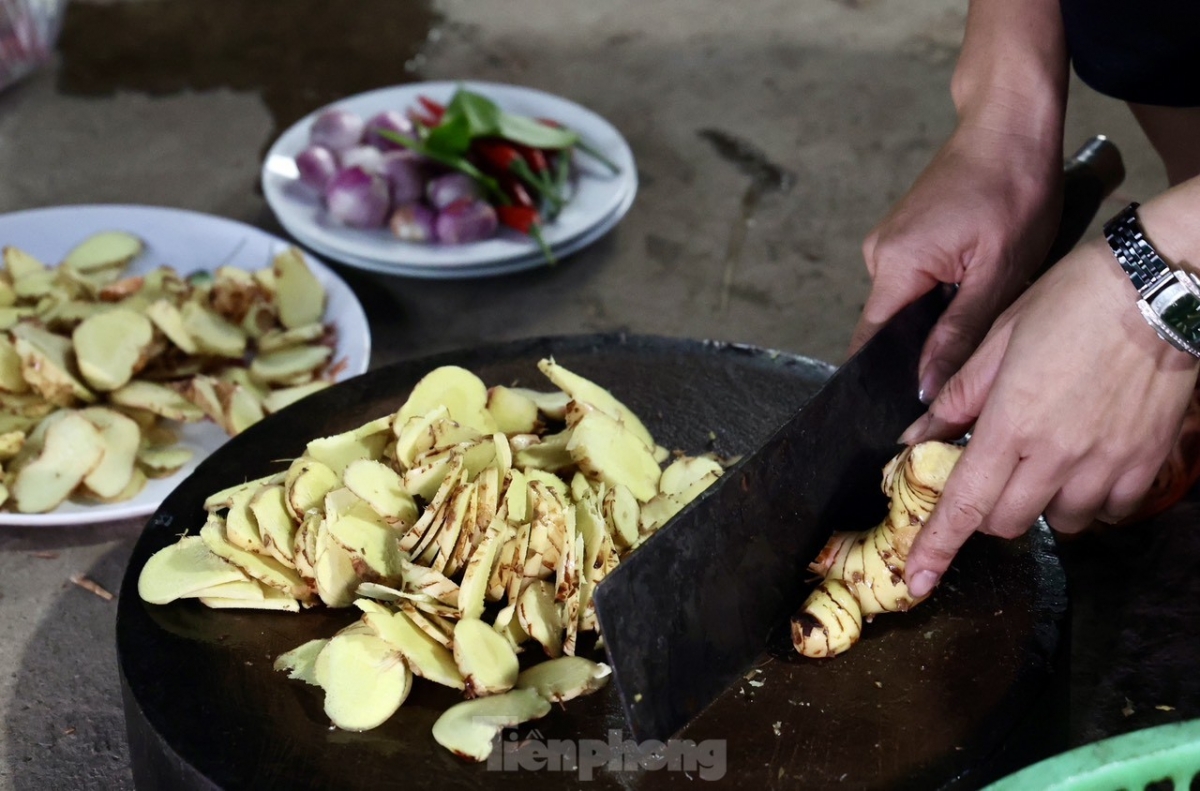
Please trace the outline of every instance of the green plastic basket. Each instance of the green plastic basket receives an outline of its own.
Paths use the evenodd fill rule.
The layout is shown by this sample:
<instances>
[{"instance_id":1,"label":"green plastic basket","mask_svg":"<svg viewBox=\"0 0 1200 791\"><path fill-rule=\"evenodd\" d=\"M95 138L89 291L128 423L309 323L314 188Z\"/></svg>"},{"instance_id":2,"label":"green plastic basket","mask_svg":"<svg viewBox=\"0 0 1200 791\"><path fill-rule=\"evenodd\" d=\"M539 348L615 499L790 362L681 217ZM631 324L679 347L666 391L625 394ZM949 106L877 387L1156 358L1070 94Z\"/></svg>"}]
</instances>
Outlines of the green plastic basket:
<instances>
[{"instance_id":1,"label":"green plastic basket","mask_svg":"<svg viewBox=\"0 0 1200 791\"><path fill-rule=\"evenodd\" d=\"M1200 720L1190 720L1136 731L1085 745L1028 767L986 787L983 791L1141 791L1145 789L1185 791L1193 787L1200 788Z\"/></svg>"}]
</instances>

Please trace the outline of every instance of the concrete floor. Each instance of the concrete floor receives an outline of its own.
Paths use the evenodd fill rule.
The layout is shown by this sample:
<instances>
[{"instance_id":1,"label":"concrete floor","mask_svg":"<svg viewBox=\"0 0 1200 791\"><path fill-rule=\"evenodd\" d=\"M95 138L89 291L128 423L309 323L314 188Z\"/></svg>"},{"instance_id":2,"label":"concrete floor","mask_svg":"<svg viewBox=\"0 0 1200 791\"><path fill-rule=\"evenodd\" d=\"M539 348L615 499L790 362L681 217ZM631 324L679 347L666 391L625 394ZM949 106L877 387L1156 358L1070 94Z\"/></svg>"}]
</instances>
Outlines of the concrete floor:
<instances>
[{"instance_id":1,"label":"concrete floor","mask_svg":"<svg viewBox=\"0 0 1200 791\"><path fill-rule=\"evenodd\" d=\"M606 238L553 271L541 270L481 283L399 280L341 269L365 301L375 333L374 365L487 340L607 330L745 342L839 362L868 286L859 251L861 239L928 161L955 121L947 90L961 33L964 4L950 0L763 0L739 4L708 0L616 0L610 3L442 0L435 9L443 18L410 66L408 78L473 78L530 85L572 98L609 118L628 139L639 162L640 194L626 220ZM233 82L151 92L118 86L107 95L73 93L62 87L62 60L0 98L0 212L65 203L131 202L197 209L277 229L255 187L260 154L288 120L274 114L262 91ZM0 789L131 789L113 644L114 604L70 584L67 577L82 570L110 590L117 590L140 521L82 529L0 529L0 757ZM1151 194L1165 183L1161 168L1123 107L1077 86L1071 99L1067 147L1098 133L1109 135L1124 152L1129 178L1106 210ZM796 177L790 191L765 190L752 210L745 209L753 181L698 133L709 128L739 136ZM265 35L281 53L290 43Z\"/></svg>"}]
</instances>

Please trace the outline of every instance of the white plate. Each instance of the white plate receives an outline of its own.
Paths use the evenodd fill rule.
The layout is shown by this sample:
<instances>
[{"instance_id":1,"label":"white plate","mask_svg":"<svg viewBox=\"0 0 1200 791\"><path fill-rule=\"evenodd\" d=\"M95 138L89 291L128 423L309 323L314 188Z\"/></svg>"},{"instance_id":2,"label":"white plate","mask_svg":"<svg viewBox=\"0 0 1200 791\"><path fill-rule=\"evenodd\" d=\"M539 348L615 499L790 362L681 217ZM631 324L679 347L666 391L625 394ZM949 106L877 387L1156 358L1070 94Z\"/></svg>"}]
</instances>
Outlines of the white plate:
<instances>
[{"instance_id":1,"label":"white plate","mask_svg":"<svg viewBox=\"0 0 1200 791\"><path fill-rule=\"evenodd\" d=\"M330 250L323 249L321 245L303 236L296 236L297 240L319 254L357 268L418 279L471 279L505 275L546 266L546 260L540 250L526 256L468 268L406 267L402 265L383 264L365 259L352 259ZM608 218L552 250L559 261L600 239L619 223L634 201L636 190L631 190L627 196Z\"/></svg>"},{"instance_id":2,"label":"white plate","mask_svg":"<svg viewBox=\"0 0 1200 791\"><path fill-rule=\"evenodd\" d=\"M117 205L81 205L32 210L0 215L0 248L11 244L54 266L71 247L91 233L107 230L126 230L146 240L146 252L128 268L131 273L145 272L165 264L185 274L197 270L214 270L223 263L254 270L269 265L273 257L287 247L288 243L249 225L204 214L167 208ZM136 498L119 503L87 506L68 503L46 514L20 514L0 511L0 525L43 526L70 525L119 520L152 514L167 495L192 472L200 462L229 439L217 425L207 422L181 426L182 445L195 453L189 464L170 477L150 480ZM325 320L335 322L339 336L334 361L346 361L338 376L339 381L364 373L369 368L371 345L369 327L362 306L350 288L327 267L306 254L306 261L329 295Z\"/></svg>"},{"instance_id":3,"label":"white plate","mask_svg":"<svg viewBox=\"0 0 1200 791\"><path fill-rule=\"evenodd\" d=\"M476 81L416 83L380 89L341 100L332 105L367 117L386 109L404 111L415 105L420 94L445 103L461 87L488 97L508 112L534 117L550 117L579 132L584 139L620 168L615 176L597 161L581 153L575 157L581 171L572 197L554 222L544 229L545 242L552 247L567 242L606 220L636 187L635 163L627 142L611 124L597 114L563 98L529 88ZM303 237L345 263L364 260L413 268L469 268L525 257L539 249L531 239L506 229L493 239L461 245L420 244L398 240L386 229L370 231L340 227L326 217L320 202L298 186L294 157L306 146L312 121L327 108L320 108L290 127L271 147L264 162L261 179L264 195L282 226L298 239Z\"/></svg>"}]
</instances>

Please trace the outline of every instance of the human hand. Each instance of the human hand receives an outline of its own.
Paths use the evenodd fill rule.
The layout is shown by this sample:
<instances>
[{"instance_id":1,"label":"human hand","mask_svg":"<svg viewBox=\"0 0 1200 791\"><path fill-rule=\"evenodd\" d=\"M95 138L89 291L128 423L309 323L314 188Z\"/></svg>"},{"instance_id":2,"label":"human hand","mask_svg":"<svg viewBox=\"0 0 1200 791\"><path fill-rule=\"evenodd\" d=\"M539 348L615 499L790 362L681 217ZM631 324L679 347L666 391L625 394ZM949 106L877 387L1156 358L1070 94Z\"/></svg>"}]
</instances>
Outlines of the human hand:
<instances>
[{"instance_id":1,"label":"human hand","mask_svg":"<svg viewBox=\"0 0 1200 791\"><path fill-rule=\"evenodd\" d=\"M1061 210L1062 153L1059 139L1019 134L977 124L964 124L956 131L902 199L864 241L863 255L873 283L848 350L853 354L896 313L942 283L959 285L958 291L926 340L919 363L920 398L927 404L982 340L995 318L1016 298L1049 250Z\"/></svg>"},{"instance_id":2,"label":"human hand","mask_svg":"<svg viewBox=\"0 0 1200 791\"><path fill-rule=\"evenodd\" d=\"M1014 539L1030 529L1040 514L1060 533L1078 533L1096 518L1113 523L1132 513L1151 484L1175 441L1200 368L1196 359L1161 340L1137 311L1136 292L1103 241L1083 246L1063 259L1005 311L972 358L949 381L927 411L899 440L905 443L961 437L969 428L973 433L929 521L916 538L906 562L905 580L916 598L929 592L974 531Z\"/></svg>"}]
</instances>

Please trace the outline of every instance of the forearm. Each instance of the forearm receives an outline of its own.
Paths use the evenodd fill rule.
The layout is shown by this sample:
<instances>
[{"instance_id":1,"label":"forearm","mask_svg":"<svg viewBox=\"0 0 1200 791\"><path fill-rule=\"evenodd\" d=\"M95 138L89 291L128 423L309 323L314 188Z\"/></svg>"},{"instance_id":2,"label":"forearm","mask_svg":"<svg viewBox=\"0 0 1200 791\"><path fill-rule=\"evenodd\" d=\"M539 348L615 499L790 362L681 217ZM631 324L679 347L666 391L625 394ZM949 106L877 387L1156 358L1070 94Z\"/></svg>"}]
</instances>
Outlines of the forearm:
<instances>
[{"instance_id":1,"label":"forearm","mask_svg":"<svg viewBox=\"0 0 1200 791\"><path fill-rule=\"evenodd\" d=\"M951 92L961 126L1005 136L1015 135L1035 141L1060 156L1069 72L1069 62L1058 0L971 0L962 49L952 81Z\"/></svg>"},{"instance_id":2,"label":"forearm","mask_svg":"<svg viewBox=\"0 0 1200 791\"><path fill-rule=\"evenodd\" d=\"M1144 203L1138 210L1139 218L1149 241L1167 262L1200 277L1200 175L1180 184Z\"/></svg>"}]
</instances>

